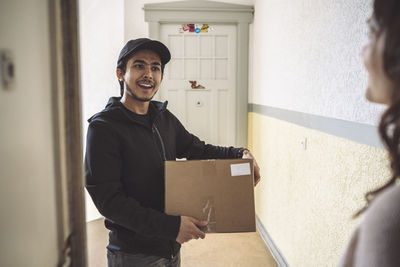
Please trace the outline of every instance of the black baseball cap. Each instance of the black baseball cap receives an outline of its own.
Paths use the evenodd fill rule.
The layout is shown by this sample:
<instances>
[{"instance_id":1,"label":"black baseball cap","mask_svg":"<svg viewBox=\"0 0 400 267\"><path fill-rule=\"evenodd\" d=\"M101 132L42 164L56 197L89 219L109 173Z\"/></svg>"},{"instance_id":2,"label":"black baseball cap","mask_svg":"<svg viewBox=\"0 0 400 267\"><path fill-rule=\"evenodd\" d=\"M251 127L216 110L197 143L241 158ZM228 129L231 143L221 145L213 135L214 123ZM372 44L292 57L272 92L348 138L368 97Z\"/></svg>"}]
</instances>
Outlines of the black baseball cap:
<instances>
[{"instance_id":1,"label":"black baseball cap","mask_svg":"<svg viewBox=\"0 0 400 267\"><path fill-rule=\"evenodd\" d=\"M121 51L117 63L117 68L123 68L123 66L129 58L133 53L142 49L148 49L153 51L159 55L162 65L166 64L171 60L171 55L168 48L162 43L158 41L145 38L139 38L132 40L128 41Z\"/></svg>"}]
</instances>

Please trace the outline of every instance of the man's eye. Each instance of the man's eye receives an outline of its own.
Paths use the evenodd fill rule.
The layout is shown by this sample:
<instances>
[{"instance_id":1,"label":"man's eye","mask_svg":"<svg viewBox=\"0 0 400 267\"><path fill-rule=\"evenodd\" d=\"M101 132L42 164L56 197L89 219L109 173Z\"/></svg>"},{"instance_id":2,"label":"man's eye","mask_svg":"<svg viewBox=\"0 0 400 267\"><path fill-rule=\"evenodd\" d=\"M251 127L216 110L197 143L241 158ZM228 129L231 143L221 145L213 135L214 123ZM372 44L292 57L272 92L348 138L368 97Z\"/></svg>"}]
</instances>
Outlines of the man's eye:
<instances>
[{"instance_id":1,"label":"man's eye","mask_svg":"<svg viewBox=\"0 0 400 267\"><path fill-rule=\"evenodd\" d=\"M144 65L140 64L135 64L134 67L136 68L143 69L144 67Z\"/></svg>"},{"instance_id":2,"label":"man's eye","mask_svg":"<svg viewBox=\"0 0 400 267\"><path fill-rule=\"evenodd\" d=\"M152 67L152 70L155 71L159 71L161 69L158 67Z\"/></svg>"}]
</instances>

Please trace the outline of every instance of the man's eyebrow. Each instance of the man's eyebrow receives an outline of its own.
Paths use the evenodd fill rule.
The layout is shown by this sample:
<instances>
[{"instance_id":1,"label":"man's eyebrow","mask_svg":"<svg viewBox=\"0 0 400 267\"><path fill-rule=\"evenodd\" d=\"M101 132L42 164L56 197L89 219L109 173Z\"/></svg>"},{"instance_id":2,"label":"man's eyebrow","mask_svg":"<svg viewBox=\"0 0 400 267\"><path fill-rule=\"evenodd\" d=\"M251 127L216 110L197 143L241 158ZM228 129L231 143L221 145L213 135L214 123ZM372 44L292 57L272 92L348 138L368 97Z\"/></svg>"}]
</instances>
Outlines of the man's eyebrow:
<instances>
[{"instance_id":1,"label":"man's eyebrow","mask_svg":"<svg viewBox=\"0 0 400 267\"><path fill-rule=\"evenodd\" d=\"M138 59L134 60L133 64L134 63L141 63L145 64L147 63L143 60Z\"/></svg>"},{"instance_id":2,"label":"man's eyebrow","mask_svg":"<svg viewBox=\"0 0 400 267\"><path fill-rule=\"evenodd\" d=\"M144 60L137 59L132 63L140 63L147 64ZM156 61L154 62L152 62L151 65L160 65L161 67L161 63Z\"/></svg>"}]
</instances>

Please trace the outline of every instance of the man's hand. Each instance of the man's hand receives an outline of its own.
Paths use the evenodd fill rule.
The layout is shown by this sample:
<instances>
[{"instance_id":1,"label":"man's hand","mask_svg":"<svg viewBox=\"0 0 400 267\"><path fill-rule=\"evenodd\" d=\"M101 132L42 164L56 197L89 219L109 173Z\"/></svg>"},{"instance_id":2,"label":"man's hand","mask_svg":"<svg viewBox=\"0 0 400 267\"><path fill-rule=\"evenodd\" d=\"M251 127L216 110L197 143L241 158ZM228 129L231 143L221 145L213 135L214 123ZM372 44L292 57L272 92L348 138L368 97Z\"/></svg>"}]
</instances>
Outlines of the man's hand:
<instances>
[{"instance_id":1,"label":"man's hand","mask_svg":"<svg viewBox=\"0 0 400 267\"><path fill-rule=\"evenodd\" d=\"M256 186L259 182L261 178L260 173L260 169L258 165L256 160L249 150L245 149L243 152L243 154L242 158L245 159L253 159L254 165L254 186Z\"/></svg>"},{"instance_id":2,"label":"man's hand","mask_svg":"<svg viewBox=\"0 0 400 267\"><path fill-rule=\"evenodd\" d=\"M206 234L197 227L203 227L207 225L209 223L206 221L200 221L194 218L186 216L181 216L181 222L179 232L177 237L176 240L178 243L182 244L191 240L192 239L197 239L199 238L204 239Z\"/></svg>"}]
</instances>

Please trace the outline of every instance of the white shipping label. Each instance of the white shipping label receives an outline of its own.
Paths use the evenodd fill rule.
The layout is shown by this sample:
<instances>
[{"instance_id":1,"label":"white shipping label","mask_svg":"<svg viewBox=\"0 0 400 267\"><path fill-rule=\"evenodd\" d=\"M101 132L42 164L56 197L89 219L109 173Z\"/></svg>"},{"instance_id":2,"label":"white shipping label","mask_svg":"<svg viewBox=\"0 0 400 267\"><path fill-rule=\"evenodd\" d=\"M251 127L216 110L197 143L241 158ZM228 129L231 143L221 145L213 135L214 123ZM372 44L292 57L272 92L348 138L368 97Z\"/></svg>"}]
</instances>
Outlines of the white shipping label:
<instances>
[{"instance_id":1,"label":"white shipping label","mask_svg":"<svg viewBox=\"0 0 400 267\"><path fill-rule=\"evenodd\" d=\"M238 164L232 164L230 165L231 169L231 176L237 176L250 175L251 173L250 167L250 163L242 163Z\"/></svg>"}]
</instances>

